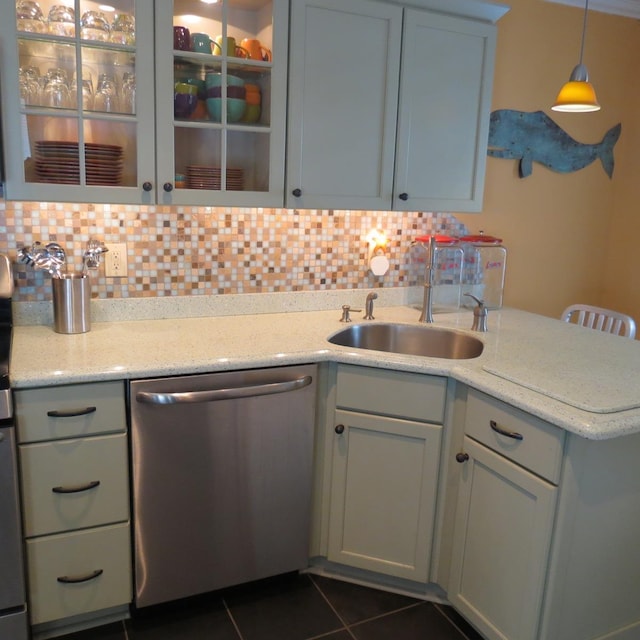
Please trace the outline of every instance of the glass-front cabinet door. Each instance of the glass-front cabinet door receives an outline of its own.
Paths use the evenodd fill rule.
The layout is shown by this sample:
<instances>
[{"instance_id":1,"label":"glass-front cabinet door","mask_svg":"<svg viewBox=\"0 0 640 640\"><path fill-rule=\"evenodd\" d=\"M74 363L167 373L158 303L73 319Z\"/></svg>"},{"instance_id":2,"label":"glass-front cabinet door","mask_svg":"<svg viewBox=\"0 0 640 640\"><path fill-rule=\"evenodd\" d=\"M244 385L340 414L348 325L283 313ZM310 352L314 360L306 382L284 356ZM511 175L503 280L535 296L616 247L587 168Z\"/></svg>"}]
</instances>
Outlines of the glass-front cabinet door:
<instances>
[{"instance_id":1,"label":"glass-front cabinet door","mask_svg":"<svg viewBox=\"0 0 640 640\"><path fill-rule=\"evenodd\" d=\"M14 18L6 14L0 24L1 53L3 58L2 79L3 132L5 143L6 196L12 199L112 202L152 201L152 193L141 196L141 184L154 181L154 122L148 115L154 110L153 49L153 3L149 0L113 0L109 6L86 0L16 0Z\"/></svg>"},{"instance_id":2,"label":"glass-front cabinet door","mask_svg":"<svg viewBox=\"0 0 640 640\"><path fill-rule=\"evenodd\" d=\"M287 0L168 0L156 3L157 173L160 203L215 204L250 206L279 206L283 205L288 9Z\"/></svg>"},{"instance_id":3,"label":"glass-front cabinet door","mask_svg":"<svg viewBox=\"0 0 640 640\"><path fill-rule=\"evenodd\" d=\"M278 0L107 0L108 4L82 0L6 0L16 13L0 20L0 42L6 198L13 200L71 201L117 203L270 206L283 206L286 98L288 1Z\"/></svg>"}]
</instances>

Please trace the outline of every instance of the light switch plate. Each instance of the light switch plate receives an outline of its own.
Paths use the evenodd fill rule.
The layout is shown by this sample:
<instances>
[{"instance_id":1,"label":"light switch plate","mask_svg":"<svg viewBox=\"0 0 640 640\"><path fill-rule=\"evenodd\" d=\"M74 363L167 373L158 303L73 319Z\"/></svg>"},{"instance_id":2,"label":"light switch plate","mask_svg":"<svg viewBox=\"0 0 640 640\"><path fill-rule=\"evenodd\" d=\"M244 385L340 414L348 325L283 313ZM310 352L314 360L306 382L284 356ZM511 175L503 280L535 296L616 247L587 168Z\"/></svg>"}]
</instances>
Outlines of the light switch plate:
<instances>
[{"instance_id":1,"label":"light switch plate","mask_svg":"<svg viewBox=\"0 0 640 640\"><path fill-rule=\"evenodd\" d=\"M105 273L105 277L121 278L127 276L127 247L126 243L106 243L105 245L108 250L104 255Z\"/></svg>"}]
</instances>

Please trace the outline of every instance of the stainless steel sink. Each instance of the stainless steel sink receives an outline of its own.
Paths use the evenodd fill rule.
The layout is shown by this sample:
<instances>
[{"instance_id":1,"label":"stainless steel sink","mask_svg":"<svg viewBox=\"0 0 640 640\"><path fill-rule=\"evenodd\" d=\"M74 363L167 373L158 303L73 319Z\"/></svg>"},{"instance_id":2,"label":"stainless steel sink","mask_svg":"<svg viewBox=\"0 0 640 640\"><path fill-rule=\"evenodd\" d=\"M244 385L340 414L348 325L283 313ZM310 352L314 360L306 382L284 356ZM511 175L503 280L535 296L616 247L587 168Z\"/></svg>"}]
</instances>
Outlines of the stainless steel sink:
<instances>
[{"instance_id":1,"label":"stainless steel sink","mask_svg":"<svg viewBox=\"0 0 640 640\"><path fill-rule=\"evenodd\" d=\"M350 326L340 331L327 340L332 344L362 349L375 350L400 354L452 359L468 359L480 356L483 350L483 342L474 337L447 329L429 326L386 323L360 324Z\"/></svg>"}]
</instances>

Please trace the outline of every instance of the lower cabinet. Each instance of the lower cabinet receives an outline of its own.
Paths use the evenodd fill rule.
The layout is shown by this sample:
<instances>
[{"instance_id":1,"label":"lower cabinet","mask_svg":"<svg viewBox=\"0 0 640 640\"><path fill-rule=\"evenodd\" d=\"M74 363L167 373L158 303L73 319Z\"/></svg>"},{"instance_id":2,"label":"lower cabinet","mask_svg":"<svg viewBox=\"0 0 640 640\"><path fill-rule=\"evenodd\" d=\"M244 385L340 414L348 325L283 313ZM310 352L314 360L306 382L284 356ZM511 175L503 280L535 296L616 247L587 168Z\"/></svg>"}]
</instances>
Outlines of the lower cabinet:
<instances>
[{"instance_id":1,"label":"lower cabinet","mask_svg":"<svg viewBox=\"0 0 640 640\"><path fill-rule=\"evenodd\" d=\"M337 377L337 406L332 427L333 446L328 543L328 560L341 564L424 583L428 580L434 523L446 385L446 379L434 376L425 376L340 365Z\"/></svg>"},{"instance_id":2,"label":"lower cabinet","mask_svg":"<svg viewBox=\"0 0 640 640\"><path fill-rule=\"evenodd\" d=\"M86 618L131 603L132 589L128 457L124 383L118 381L23 390L15 391L15 408L19 455L28 580L28 606L31 625L44 634L48 624L60 629L70 620L80 616Z\"/></svg>"},{"instance_id":3,"label":"lower cabinet","mask_svg":"<svg viewBox=\"0 0 640 640\"><path fill-rule=\"evenodd\" d=\"M564 434L560 429L514 409L478 392L470 390L467 399L463 450L450 453L462 465L455 522L449 593L450 602L490 640L533 640L537 638L549 558L562 457Z\"/></svg>"}]
</instances>

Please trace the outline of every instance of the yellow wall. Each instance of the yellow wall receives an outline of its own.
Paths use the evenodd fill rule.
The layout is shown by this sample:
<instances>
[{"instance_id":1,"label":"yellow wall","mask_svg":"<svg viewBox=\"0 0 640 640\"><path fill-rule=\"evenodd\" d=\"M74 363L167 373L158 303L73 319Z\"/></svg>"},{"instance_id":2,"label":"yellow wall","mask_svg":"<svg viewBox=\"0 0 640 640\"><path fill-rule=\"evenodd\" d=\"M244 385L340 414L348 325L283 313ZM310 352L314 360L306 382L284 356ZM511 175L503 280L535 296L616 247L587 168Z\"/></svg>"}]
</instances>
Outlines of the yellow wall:
<instances>
[{"instance_id":1,"label":"yellow wall","mask_svg":"<svg viewBox=\"0 0 640 640\"><path fill-rule=\"evenodd\" d=\"M510 0L511 9L499 23L492 109L543 110L578 142L597 143L613 125L622 122L622 134L615 148L615 170L611 181L598 161L581 171L566 174L554 172L534 162L532 175L521 180L516 161L488 158L484 206L482 215L456 215L469 229L501 236L509 251L504 304L556 317L570 303L581 302L606 306L631 314L640 322L640 272L637 246L640 230L640 21L589 11L584 60L603 109L596 113L564 114L550 111L557 93L578 61L583 14L582 9L536 0Z\"/></svg>"}]
</instances>

